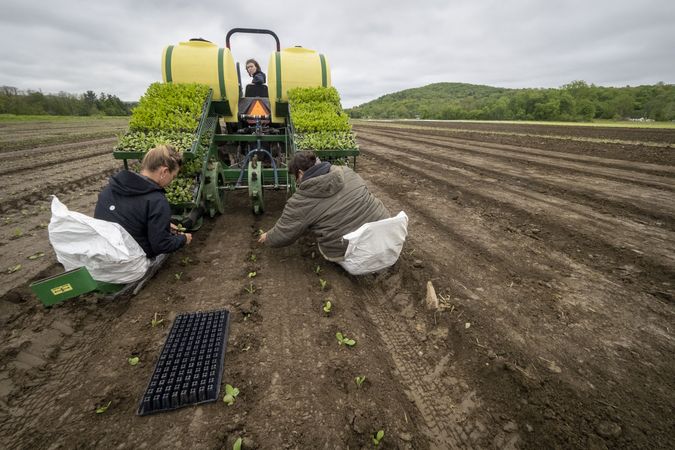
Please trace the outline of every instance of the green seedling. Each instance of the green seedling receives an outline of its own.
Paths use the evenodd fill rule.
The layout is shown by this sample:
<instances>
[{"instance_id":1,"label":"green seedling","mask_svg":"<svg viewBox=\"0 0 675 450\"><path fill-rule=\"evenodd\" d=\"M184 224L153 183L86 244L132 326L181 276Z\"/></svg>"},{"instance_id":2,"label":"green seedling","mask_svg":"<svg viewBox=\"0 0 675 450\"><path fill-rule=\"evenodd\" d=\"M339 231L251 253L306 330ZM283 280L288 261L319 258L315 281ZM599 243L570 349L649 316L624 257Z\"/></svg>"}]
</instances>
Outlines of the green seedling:
<instances>
[{"instance_id":1,"label":"green seedling","mask_svg":"<svg viewBox=\"0 0 675 450\"><path fill-rule=\"evenodd\" d=\"M337 340L339 344L340 345L344 345L343 344L349 347L355 346L356 342L356 341L345 336L340 332L337 332L336 335Z\"/></svg>"},{"instance_id":2,"label":"green seedling","mask_svg":"<svg viewBox=\"0 0 675 450\"><path fill-rule=\"evenodd\" d=\"M256 237L257 236L258 237L262 235L263 233L264 235L264 230L261 228L259 229L255 232Z\"/></svg>"},{"instance_id":3,"label":"green seedling","mask_svg":"<svg viewBox=\"0 0 675 450\"><path fill-rule=\"evenodd\" d=\"M43 252L38 252L34 254L27 257L27 259L32 260L36 260L45 256L45 253Z\"/></svg>"},{"instance_id":4,"label":"green seedling","mask_svg":"<svg viewBox=\"0 0 675 450\"><path fill-rule=\"evenodd\" d=\"M176 281L180 281L182 277L183 273L184 272L177 272L179 273L175 273L174 276Z\"/></svg>"},{"instance_id":5,"label":"green seedling","mask_svg":"<svg viewBox=\"0 0 675 450\"><path fill-rule=\"evenodd\" d=\"M329 315L331 311L332 307L332 304L329 299L324 303L323 308L323 310L326 315Z\"/></svg>"},{"instance_id":6,"label":"green seedling","mask_svg":"<svg viewBox=\"0 0 675 450\"><path fill-rule=\"evenodd\" d=\"M355 382L358 388L361 388L363 384L366 379L366 376L356 376L355 378Z\"/></svg>"},{"instance_id":7,"label":"green seedling","mask_svg":"<svg viewBox=\"0 0 675 450\"><path fill-rule=\"evenodd\" d=\"M320 266L321 265L317 265L314 271L318 275L320 274L322 270Z\"/></svg>"},{"instance_id":8,"label":"green seedling","mask_svg":"<svg viewBox=\"0 0 675 450\"><path fill-rule=\"evenodd\" d=\"M241 450L242 446L242 438L240 437L234 442L233 446L233 450Z\"/></svg>"},{"instance_id":9,"label":"green seedling","mask_svg":"<svg viewBox=\"0 0 675 450\"><path fill-rule=\"evenodd\" d=\"M321 278L319 278L320 287L321 291L322 291L326 290L328 283L327 281Z\"/></svg>"},{"instance_id":10,"label":"green seedling","mask_svg":"<svg viewBox=\"0 0 675 450\"><path fill-rule=\"evenodd\" d=\"M20 228L15 228L13 235L13 238L18 238L22 236L23 236L24 233L22 229Z\"/></svg>"},{"instance_id":11,"label":"green seedling","mask_svg":"<svg viewBox=\"0 0 675 450\"><path fill-rule=\"evenodd\" d=\"M188 256L185 257L181 259L181 263L183 266L187 266L193 262L191 258Z\"/></svg>"},{"instance_id":12,"label":"green seedling","mask_svg":"<svg viewBox=\"0 0 675 450\"><path fill-rule=\"evenodd\" d=\"M128 360L129 365L134 366L138 365L140 361L140 358L137 356L132 356L134 357L129 357Z\"/></svg>"},{"instance_id":13,"label":"green seedling","mask_svg":"<svg viewBox=\"0 0 675 450\"><path fill-rule=\"evenodd\" d=\"M229 406L230 406L234 403L236 398L240 392L239 389L229 384L226 384L225 389L226 393L224 397L223 398L224 403L225 403Z\"/></svg>"},{"instance_id":14,"label":"green seedling","mask_svg":"<svg viewBox=\"0 0 675 450\"><path fill-rule=\"evenodd\" d=\"M158 319L158 313L155 312L154 315L153 319L151 321L151 326L154 328L158 326L163 323L163 319Z\"/></svg>"},{"instance_id":15,"label":"green seedling","mask_svg":"<svg viewBox=\"0 0 675 450\"><path fill-rule=\"evenodd\" d=\"M252 279L253 278L257 275L257 272L256 271L252 271L248 273L248 278Z\"/></svg>"},{"instance_id":16,"label":"green seedling","mask_svg":"<svg viewBox=\"0 0 675 450\"><path fill-rule=\"evenodd\" d=\"M17 265L10 267L7 269L7 273L10 274L14 273L20 270L21 270L22 266L21 264L17 264Z\"/></svg>"},{"instance_id":17,"label":"green seedling","mask_svg":"<svg viewBox=\"0 0 675 450\"><path fill-rule=\"evenodd\" d=\"M379 446L379 445L384 437L384 430L380 430L378 431L372 435L372 440L373 444L375 447Z\"/></svg>"},{"instance_id":18,"label":"green seedling","mask_svg":"<svg viewBox=\"0 0 675 450\"><path fill-rule=\"evenodd\" d=\"M249 286L244 288L246 292L250 293L248 294L254 294L256 291L256 287L252 284L254 283L250 282Z\"/></svg>"},{"instance_id":19,"label":"green seedling","mask_svg":"<svg viewBox=\"0 0 675 450\"><path fill-rule=\"evenodd\" d=\"M96 407L96 411L95 409L96 414L102 414L106 412L110 406L112 402L110 400L108 403L104 405L100 405Z\"/></svg>"},{"instance_id":20,"label":"green seedling","mask_svg":"<svg viewBox=\"0 0 675 450\"><path fill-rule=\"evenodd\" d=\"M177 224L176 227L176 231L182 233L186 231L186 228L181 224Z\"/></svg>"}]
</instances>

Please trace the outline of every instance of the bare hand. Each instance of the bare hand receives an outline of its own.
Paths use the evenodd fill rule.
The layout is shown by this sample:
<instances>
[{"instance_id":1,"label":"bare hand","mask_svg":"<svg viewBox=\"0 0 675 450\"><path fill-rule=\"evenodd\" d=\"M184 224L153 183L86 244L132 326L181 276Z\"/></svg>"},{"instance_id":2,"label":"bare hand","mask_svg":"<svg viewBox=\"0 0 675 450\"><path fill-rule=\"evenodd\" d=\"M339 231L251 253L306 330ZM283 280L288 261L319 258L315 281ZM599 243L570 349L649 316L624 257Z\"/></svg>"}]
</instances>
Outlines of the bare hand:
<instances>
[{"instance_id":1,"label":"bare hand","mask_svg":"<svg viewBox=\"0 0 675 450\"><path fill-rule=\"evenodd\" d=\"M266 242L267 237L267 233L266 232L261 234L258 240L258 243L263 244Z\"/></svg>"},{"instance_id":2,"label":"bare hand","mask_svg":"<svg viewBox=\"0 0 675 450\"><path fill-rule=\"evenodd\" d=\"M192 234L190 233L184 233L184 234L186 238L186 245L189 245L191 243L192 239Z\"/></svg>"}]
</instances>

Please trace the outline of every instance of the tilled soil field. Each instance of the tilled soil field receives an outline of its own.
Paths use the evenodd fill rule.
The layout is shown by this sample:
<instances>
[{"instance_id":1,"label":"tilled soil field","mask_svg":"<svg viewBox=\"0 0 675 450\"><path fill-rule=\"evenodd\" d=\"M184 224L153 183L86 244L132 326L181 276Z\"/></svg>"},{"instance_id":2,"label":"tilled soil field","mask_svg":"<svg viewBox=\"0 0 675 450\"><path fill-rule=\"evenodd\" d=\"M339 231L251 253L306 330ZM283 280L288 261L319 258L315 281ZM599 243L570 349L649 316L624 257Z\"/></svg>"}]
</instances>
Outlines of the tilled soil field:
<instances>
[{"instance_id":1,"label":"tilled soil field","mask_svg":"<svg viewBox=\"0 0 675 450\"><path fill-rule=\"evenodd\" d=\"M648 130L599 129L603 143L578 127L537 127L536 136L505 124L470 131L408 123L361 123L355 127L363 154L356 168L393 214L404 209L410 218L409 235L401 260L391 269L375 276L353 277L319 258L310 236L283 250L258 246L255 232L270 228L283 209L284 193L270 193L267 212L259 218L250 214L245 196L231 194L225 215L207 221L188 248L174 255L138 296L114 301L87 296L45 310L26 287L30 280L61 272L48 243L49 194L56 194L71 209L90 214L107 176L121 166L109 154L115 139L110 139L3 152L0 251L4 267L21 269L4 274L0 302L0 448L230 448L237 437L244 438L244 448L373 448L372 434L384 429L382 448L669 448L675 438L675 347L673 338L675 265L675 162L673 133ZM232 318L222 381L241 390L232 407L218 402L140 418L135 412L174 318L182 312L228 308ZM441 304L436 311L424 307L428 281L432 282ZM358 341L353 348L337 345L337 330ZM321 309L327 298L335 305L328 316ZM131 355L141 358L137 367L126 362ZM95 414L96 407L111 402L105 413ZM164 321L154 328L150 323L155 316ZM357 376L367 377L360 387L354 381Z\"/></svg>"}]
</instances>

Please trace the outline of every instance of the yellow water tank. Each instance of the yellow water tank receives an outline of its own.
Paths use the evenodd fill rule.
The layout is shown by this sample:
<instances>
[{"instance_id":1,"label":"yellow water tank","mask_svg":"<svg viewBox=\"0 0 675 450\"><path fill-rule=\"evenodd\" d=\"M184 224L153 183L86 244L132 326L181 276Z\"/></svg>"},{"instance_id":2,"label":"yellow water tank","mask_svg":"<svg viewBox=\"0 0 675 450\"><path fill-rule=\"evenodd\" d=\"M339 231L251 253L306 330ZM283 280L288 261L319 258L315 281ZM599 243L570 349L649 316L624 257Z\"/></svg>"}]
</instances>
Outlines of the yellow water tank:
<instances>
[{"instance_id":1,"label":"yellow water tank","mask_svg":"<svg viewBox=\"0 0 675 450\"><path fill-rule=\"evenodd\" d=\"M200 40L192 40L174 45L167 46L163 51L162 58L162 73L164 82L187 83L201 83L210 86L213 91L212 101L220 101L227 100L231 114L224 117L226 121L236 121L239 96L238 80L235 63L229 48L220 48L211 42Z\"/></svg>"},{"instance_id":2,"label":"yellow water tank","mask_svg":"<svg viewBox=\"0 0 675 450\"><path fill-rule=\"evenodd\" d=\"M278 123L283 122L286 115L281 108L277 111L277 102L288 102L288 90L297 87L331 87L330 69L327 60L324 55L312 50L300 47L290 47L271 54L268 67L268 79L269 96L272 112L272 121Z\"/></svg>"}]
</instances>

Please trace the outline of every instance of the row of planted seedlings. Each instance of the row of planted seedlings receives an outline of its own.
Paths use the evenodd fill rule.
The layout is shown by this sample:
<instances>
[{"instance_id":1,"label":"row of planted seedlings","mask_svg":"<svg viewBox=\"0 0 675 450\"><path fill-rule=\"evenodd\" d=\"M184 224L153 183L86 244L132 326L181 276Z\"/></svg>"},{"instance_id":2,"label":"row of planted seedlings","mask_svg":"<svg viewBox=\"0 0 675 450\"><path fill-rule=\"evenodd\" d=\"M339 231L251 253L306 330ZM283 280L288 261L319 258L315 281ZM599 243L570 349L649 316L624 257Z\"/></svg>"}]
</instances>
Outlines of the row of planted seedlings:
<instances>
[{"instance_id":1,"label":"row of planted seedlings","mask_svg":"<svg viewBox=\"0 0 675 450\"><path fill-rule=\"evenodd\" d=\"M247 259L247 272L245 284L243 290L251 296L260 290L254 283L255 278L258 274L258 257L252 245L252 247ZM226 382L225 387L225 393L223 397L223 402L228 406L232 406L236 401L237 396L241 393L240 389ZM233 446L233 450L241 450L243 443L243 439L240 435L234 442ZM255 243L259 237L263 232L262 228L255 231L254 230L253 237ZM243 313L243 320L247 321L253 312L248 311ZM248 351L247 347L244 351Z\"/></svg>"},{"instance_id":2,"label":"row of planted seedlings","mask_svg":"<svg viewBox=\"0 0 675 450\"><path fill-rule=\"evenodd\" d=\"M342 110L339 94L335 88L316 87L318 88L295 88L288 91L295 147L297 151L308 150L315 151L319 156L330 155L328 159L334 164L347 164L349 158L337 156L344 150L353 150L358 148L348 115ZM345 331L337 331L335 337L339 346L351 348L357 345L356 340L349 337ZM320 290L323 294L330 288L329 283L323 276L323 269L317 264L314 268L314 272L317 276ZM334 313L334 301L329 297L322 301L321 312L327 317ZM371 436L372 443L375 447L379 446L384 437L384 430L380 429L374 432ZM362 388L366 380L366 375L360 373L353 378L358 390Z\"/></svg>"},{"instance_id":3,"label":"row of planted seedlings","mask_svg":"<svg viewBox=\"0 0 675 450\"><path fill-rule=\"evenodd\" d=\"M179 84L169 83L152 83L133 110L129 125L129 130L120 137L114 152L134 152L142 154L159 145L171 145L183 155L183 165L176 179L165 189L167 199L171 205L180 205L193 202L199 186L199 178L201 174L205 155L209 148L211 136L203 133L200 137L198 130L205 105L210 94L210 88L205 85L194 83Z\"/></svg>"},{"instance_id":4,"label":"row of planted seedlings","mask_svg":"<svg viewBox=\"0 0 675 450\"><path fill-rule=\"evenodd\" d=\"M341 331L337 331L335 336L339 346L344 346L347 348L351 348L357 345L356 340L347 336L346 334ZM323 276L323 269L318 263L313 270L318 278L319 288L322 293L325 293L329 288L329 283ZM322 302L321 309L322 312L327 318L333 314L334 300L328 297ZM384 430L380 429L371 435L371 439L374 446L378 447L384 437ZM366 380L366 376L362 374L354 376L354 382L359 390L361 389ZM314 257L314 252L311 256Z\"/></svg>"}]
</instances>

